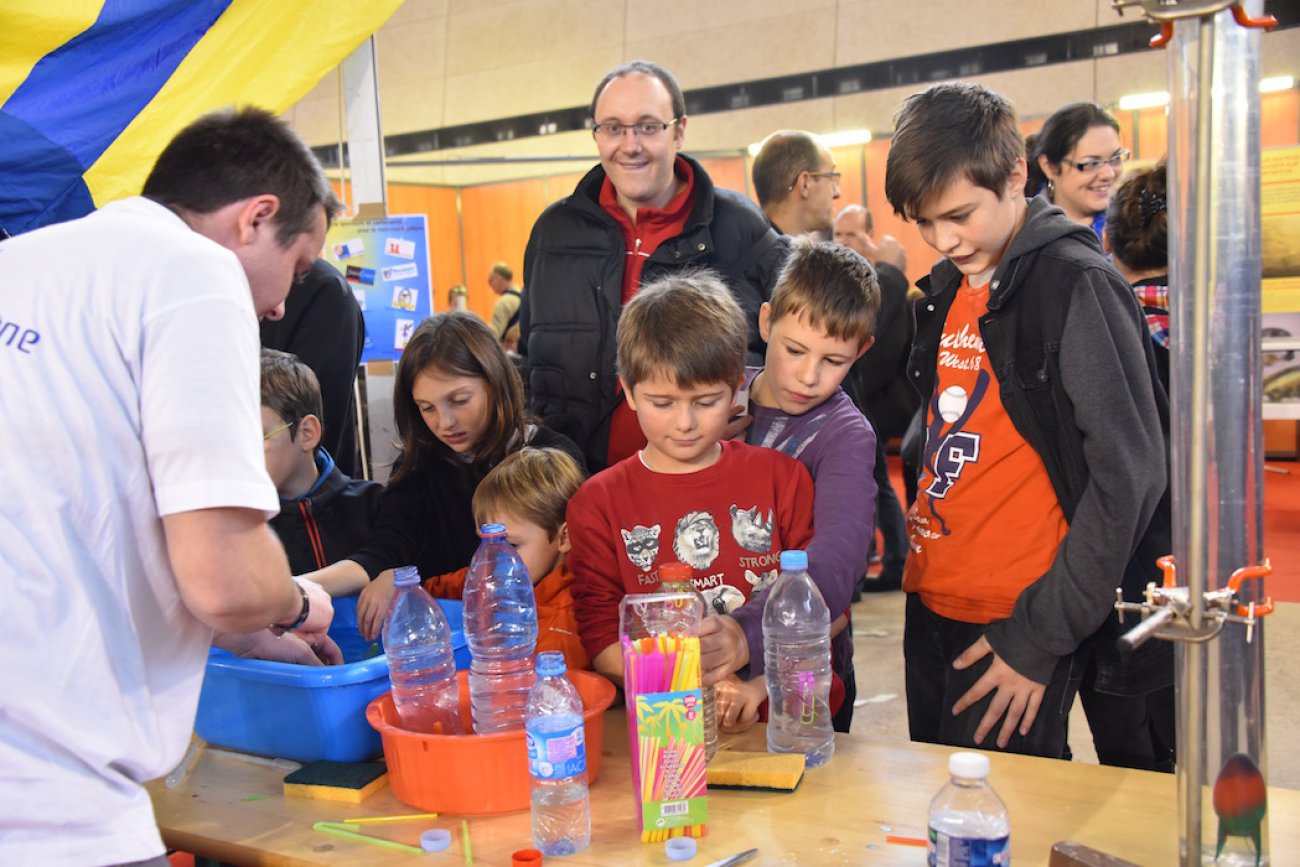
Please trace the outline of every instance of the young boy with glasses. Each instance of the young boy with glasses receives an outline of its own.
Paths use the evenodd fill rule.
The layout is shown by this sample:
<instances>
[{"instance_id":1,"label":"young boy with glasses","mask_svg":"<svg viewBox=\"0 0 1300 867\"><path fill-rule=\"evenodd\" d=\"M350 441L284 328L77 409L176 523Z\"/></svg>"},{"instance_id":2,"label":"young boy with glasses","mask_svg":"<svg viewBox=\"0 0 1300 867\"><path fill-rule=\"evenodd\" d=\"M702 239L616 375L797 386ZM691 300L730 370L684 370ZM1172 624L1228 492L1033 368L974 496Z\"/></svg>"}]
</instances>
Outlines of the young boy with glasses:
<instances>
[{"instance_id":1,"label":"young boy with glasses","mask_svg":"<svg viewBox=\"0 0 1300 867\"><path fill-rule=\"evenodd\" d=\"M982 746L1056 758L1064 756L1068 713L1094 636L1112 613L1116 587L1141 588L1155 572L1154 558L1168 551L1166 480L1167 403L1156 373L1144 322L1130 288L1106 261L1095 235L1040 197L1026 203L1024 147L1013 107L1000 95L970 83L935 85L908 98L898 116L886 168L885 192L896 213L915 222L922 236L943 258L923 281L909 375L923 397L924 450L919 495L908 517L911 549L904 576L907 601L904 643L909 724L913 740L961 746Z\"/></svg>"},{"instance_id":2,"label":"young boy with glasses","mask_svg":"<svg viewBox=\"0 0 1300 867\"><path fill-rule=\"evenodd\" d=\"M323 435L321 394L315 373L291 354L269 349L261 349L261 407L264 453L268 472L280 498L281 512L269 522L284 546L293 575L315 571L352 554L367 542L383 488L379 483L349 478L334 465L333 459L320 443Z\"/></svg>"}]
</instances>

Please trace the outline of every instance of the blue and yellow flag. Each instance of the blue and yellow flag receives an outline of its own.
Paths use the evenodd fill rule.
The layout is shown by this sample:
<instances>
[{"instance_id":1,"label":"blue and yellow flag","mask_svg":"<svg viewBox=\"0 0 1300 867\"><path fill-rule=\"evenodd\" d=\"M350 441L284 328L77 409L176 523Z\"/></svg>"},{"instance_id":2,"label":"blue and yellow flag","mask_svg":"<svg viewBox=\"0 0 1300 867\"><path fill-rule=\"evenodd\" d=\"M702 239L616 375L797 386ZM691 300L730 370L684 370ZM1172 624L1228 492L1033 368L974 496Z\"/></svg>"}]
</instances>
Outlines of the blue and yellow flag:
<instances>
[{"instance_id":1,"label":"blue and yellow flag","mask_svg":"<svg viewBox=\"0 0 1300 867\"><path fill-rule=\"evenodd\" d=\"M279 113L294 103L388 19L402 0L116 0L37 0L6 4L0 15L0 227L13 234L84 215L102 203L138 193L156 157L176 132L203 113L228 105L255 104Z\"/></svg>"}]
</instances>

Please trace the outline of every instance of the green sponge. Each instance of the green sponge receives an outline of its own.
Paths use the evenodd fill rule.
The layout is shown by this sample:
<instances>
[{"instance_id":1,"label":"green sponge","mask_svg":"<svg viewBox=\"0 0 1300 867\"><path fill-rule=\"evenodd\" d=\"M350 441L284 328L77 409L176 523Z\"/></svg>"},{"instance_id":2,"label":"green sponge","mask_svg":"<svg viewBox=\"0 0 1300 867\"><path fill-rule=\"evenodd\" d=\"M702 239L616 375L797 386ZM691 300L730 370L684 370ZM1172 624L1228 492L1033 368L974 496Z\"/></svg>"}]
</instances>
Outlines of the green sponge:
<instances>
[{"instance_id":1,"label":"green sponge","mask_svg":"<svg viewBox=\"0 0 1300 867\"><path fill-rule=\"evenodd\" d=\"M284 777L284 795L291 797L303 797L354 803L359 803L387 784L386 766L379 763L317 761L308 764Z\"/></svg>"}]
</instances>

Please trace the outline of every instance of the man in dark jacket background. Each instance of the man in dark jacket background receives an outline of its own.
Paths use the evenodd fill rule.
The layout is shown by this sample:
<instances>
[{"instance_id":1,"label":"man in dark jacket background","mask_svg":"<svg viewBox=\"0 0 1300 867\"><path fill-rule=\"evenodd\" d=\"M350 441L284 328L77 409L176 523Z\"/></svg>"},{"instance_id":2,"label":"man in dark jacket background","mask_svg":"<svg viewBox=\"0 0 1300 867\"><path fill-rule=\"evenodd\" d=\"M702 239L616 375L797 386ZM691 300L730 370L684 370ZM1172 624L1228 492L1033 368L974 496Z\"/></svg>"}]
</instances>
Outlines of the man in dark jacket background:
<instances>
[{"instance_id":1,"label":"man in dark jacket background","mask_svg":"<svg viewBox=\"0 0 1300 867\"><path fill-rule=\"evenodd\" d=\"M643 283L680 269L709 268L718 271L745 312L750 325L749 364L762 364L764 345L757 328L758 309L768 297L787 250L759 209L737 192L716 188L700 163L680 154L687 125L684 95L670 72L648 61L631 61L610 71L595 90L591 110L600 161L578 184L573 194L551 205L535 223L525 255L520 353L525 356L531 407L550 428L573 439L584 451L589 468L594 472L631 455L646 442L619 389L615 361L615 334L621 309ZM682 335L682 339L708 339L708 335Z\"/></svg>"}]
</instances>

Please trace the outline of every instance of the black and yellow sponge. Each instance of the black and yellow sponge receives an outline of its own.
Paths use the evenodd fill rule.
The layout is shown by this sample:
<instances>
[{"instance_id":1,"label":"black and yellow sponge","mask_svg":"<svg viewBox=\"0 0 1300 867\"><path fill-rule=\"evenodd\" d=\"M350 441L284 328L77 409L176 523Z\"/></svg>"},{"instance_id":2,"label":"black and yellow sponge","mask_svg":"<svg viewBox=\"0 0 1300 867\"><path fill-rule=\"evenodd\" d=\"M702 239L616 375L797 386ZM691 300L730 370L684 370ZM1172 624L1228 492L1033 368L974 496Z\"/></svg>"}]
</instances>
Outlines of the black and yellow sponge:
<instances>
[{"instance_id":1,"label":"black and yellow sponge","mask_svg":"<svg viewBox=\"0 0 1300 867\"><path fill-rule=\"evenodd\" d=\"M717 752L706 768L707 785L711 789L732 789L787 792L797 788L804 774L805 759L802 753L791 754L724 750Z\"/></svg>"},{"instance_id":2,"label":"black and yellow sponge","mask_svg":"<svg viewBox=\"0 0 1300 867\"><path fill-rule=\"evenodd\" d=\"M284 777L284 789L286 797L303 797L352 803L359 803L387 784L386 765L379 763L316 761L308 764Z\"/></svg>"}]
</instances>

